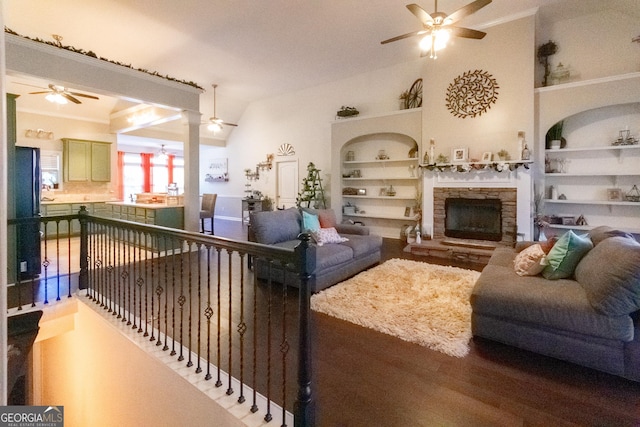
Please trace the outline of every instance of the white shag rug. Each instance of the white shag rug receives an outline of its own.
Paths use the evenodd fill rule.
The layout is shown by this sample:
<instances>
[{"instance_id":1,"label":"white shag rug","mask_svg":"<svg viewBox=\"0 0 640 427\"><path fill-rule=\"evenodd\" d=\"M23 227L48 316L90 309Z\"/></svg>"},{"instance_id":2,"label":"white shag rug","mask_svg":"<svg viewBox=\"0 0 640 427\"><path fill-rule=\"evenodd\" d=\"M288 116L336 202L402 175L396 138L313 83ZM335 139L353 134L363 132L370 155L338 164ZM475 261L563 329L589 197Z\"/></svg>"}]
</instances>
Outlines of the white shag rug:
<instances>
[{"instance_id":1,"label":"white shag rug","mask_svg":"<svg viewBox=\"0 0 640 427\"><path fill-rule=\"evenodd\" d=\"M463 357L468 354L471 335L471 307L469 301L472 289L480 273L475 271L408 260L392 259L380 265L360 273L352 278L319 292L311 297L311 308L316 311L391 335L455 357Z\"/></svg>"}]
</instances>

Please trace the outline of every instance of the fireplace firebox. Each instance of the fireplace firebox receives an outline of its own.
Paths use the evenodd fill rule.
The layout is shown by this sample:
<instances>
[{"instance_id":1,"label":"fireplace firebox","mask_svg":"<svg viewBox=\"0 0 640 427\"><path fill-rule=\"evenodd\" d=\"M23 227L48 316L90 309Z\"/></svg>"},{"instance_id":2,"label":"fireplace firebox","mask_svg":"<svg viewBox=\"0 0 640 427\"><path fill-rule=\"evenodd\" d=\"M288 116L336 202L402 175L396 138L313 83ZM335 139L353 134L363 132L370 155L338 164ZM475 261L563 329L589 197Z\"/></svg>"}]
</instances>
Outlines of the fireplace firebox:
<instances>
[{"instance_id":1,"label":"fireplace firebox","mask_svg":"<svg viewBox=\"0 0 640 427\"><path fill-rule=\"evenodd\" d=\"M502 241L502 203L500 199L445 198L445 236L449 237L467 239L497 241Z\"/></svg>"}]
</instances>

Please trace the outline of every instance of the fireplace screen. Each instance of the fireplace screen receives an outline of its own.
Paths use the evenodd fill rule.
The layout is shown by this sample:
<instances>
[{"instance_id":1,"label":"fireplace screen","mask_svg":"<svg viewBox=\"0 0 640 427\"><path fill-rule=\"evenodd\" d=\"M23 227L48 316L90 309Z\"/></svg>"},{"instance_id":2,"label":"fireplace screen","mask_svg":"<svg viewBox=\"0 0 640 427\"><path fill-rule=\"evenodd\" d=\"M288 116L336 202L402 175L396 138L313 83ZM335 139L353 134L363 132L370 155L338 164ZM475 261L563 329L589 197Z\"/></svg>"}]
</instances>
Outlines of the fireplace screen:
<instances>
[{"instance_id":1,"label":"fireplace screen","mask_svg":"<svg viewBox=\"0 0 640 427\"><path fill-rule=\"evenodd\" d=\"M450 237L481 240L500 241L502 237L501 223L502 225L501 202L499 199L479 199L457 198L447 198L445 201L445 236Z\"/></svg>"}]
</instances>

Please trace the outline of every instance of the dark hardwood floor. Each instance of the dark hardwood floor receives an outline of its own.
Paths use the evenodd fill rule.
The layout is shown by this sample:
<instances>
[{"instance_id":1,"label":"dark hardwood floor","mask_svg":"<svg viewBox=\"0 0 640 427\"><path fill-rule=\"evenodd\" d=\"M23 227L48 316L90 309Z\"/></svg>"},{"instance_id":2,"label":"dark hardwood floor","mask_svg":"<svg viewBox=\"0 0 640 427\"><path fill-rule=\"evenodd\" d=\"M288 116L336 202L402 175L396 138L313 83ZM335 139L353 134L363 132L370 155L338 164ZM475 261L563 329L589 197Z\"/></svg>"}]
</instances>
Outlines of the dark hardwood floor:
<instances>
[{"instance_id":1,"label":"dark hardwood floor","mask_svg":"<svg viewBox=\"0 0 640 427\"><path fill-rule=\"evenodd\" d=\"M471 343L471 353L463 358L455 358L323 314L313 313L313 374L318 426L569 426L582 425L605 426L640 426L640 384L610 375L486 340L474 339ZM403 252L404 245L399 240L385 239L382 259L407 258L436 263L442 260L419 257ZM247 228L239 222L216 220L216 235L245 240ZM480 270L482 266L458 264L456 266Z\"/></svg>"}]
</instances>

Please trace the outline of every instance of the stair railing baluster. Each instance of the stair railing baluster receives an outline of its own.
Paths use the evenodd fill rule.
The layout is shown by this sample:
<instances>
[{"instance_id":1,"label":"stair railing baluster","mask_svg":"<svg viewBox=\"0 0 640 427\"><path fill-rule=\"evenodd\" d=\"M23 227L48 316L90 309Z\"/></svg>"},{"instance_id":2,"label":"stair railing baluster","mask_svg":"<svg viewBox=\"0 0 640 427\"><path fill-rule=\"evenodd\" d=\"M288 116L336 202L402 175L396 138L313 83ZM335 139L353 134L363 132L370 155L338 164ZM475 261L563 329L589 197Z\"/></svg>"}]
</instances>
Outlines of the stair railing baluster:
<instances>
[{"instance_id":1,"label":"stair railing baluster","mask_svg":"<svg viewBox=\"0 0 640 427\"><path fill-rule=\"evenodd\" d=\"M216 365L217 369L217 380L215 384L217 388L218 387L222 386L221 375L221 285L221 248L216 247L216 279L217 301L217 326L216 341L217 349L216 351L217 361Z\"/></svg>"},{"instance_id":2,"label":"stair railing baluster","mask_svg":"<svg viewBox=\"0 0 640 427\"><path fill-rule=\"evenodd\" d=\"M246 399L244 395L244 353L245 333L247 329L247 326L245 322L245 294L245 279L244 260L245 254L240 252L239 254L240 258L239 264L240 268L240 317L237 329L239 336L239 355L240 359L239 364L239 376L240 390L238 399L238 403L244 403Z\"/></svg>"},{"instance_id":3,"label":"stair railing baluster","mask_svg":"<svg viewBox=\"0 0 640 427\"><path fill-rule=\"evenodd\" d=\"M197 245L197 249L198 257L197 255L198 273L198 299L197 316L198 320L197 325L197 362L196 373L202 373L201 362L201 341L202 329L201 325L202 321L202 266L203 261L202 258L202 252L203 246L200 242Z\"/></svg>"},{"instance_id":4,"label":"stair railing baluster","mask_svg":"<svg viewBox=\"0 0 640 427\"><path fill-rule=\"evenodd\" d=\"M181 241L180 247L179 266L180 289L180 293L178 301L180 307L179 336L179 341L180 353L177 361L183 361L184 359L183 351L184 345L184 338L183 334L184 328L184 305L186 301L186 298L184 294L184 262L183 251L185 242Z\"/></svg>"},{"instance_id":5,"label":"stair railing baluster","mask_svg":"<svg viewBox=\"0 0 640 427\"><path fill-rule=\"evenodd\" d=\"M210 370L211 362L211 318L213 314L213 310L211 306L211 246L206 245L207 253L207 307L204 313L207 319L207 372L205 376L205 380L210 380L212 377Z\"/></svg>"},{"instance_id":6,"label":"stair railing baluster","mask_svg":"<svg viewBox=\"0 0 640 427\"><path fill-rule=\"evenodd\" d=\"M286 422L287 382L287 357L289 349L289 345L287 333L287 323L286 319L287 315L287 292L288 286L287 282L286 265L283 265L283 271L285 271L284 278L282 285L282 336L280 348L282 355L282 420L281 427L286 427Z\"/></svg>"},{"instance_id":7,"label":"stair railing baluster","mask_svg":"<svg viewBox=\"0 0 640 427\"><path fill-rule=\"evenodd\" d=\"M170 355L172 356L176 355L175 343L176 329L176 293L175 295L176 287L176 272L175 268L176 256L176 248L175 246L176 242L174 238L169 238L172 245L171 266L171 278L172 282L171 287L172 291L172 303L171 318L172 316L171 325L172 345Z\"/></svg>"},{"instance_id":8,"label":"stair railing baluster","mask_svg":"<svg viewBox=\"0 0 640 427\"><path fill-rule=\"evenodd\" d=\"M228 259L228 328L228 387L226 391L226 395L231 395L234 391L232 385L233 362L232 351L233 326L232 321L233 313L232 309L233 283L232 276L233 272L232 265L232 251L227 249Z\"/></svg>"},{"instance_id":9,"label":"stair railing baluster","mask_svg":"<svg viewBox=\"0 0 640 427\"><path fill-rule=\"evenodd\" d=\"M192 246L193 246L192 242L187 242L187 262L189 267L188 272L188 312L189 310L188 319L188 361L186 365L188 367L193 366L192 357L192 319L193 315L192 292L192 283L193 279L192 270Z\"/></svg>"},{"instance_id":10,"label":"stair railing baluster","mask_svg":"<svg viewBox=\"0 0 640 427\"><path fill-rule=\"evenodd\" d=\"M257 380L257 363L258 355L257 357L258 339L258 323L257 319L258 315L257 309L258 305L257 297L258 291L258 279L254 271L253 280L253 320L253 334L252 338L253 356L252 385L253 383L251 412L254 413L258 411L257 400L257 392L256 388ZM253 259L253 265L257 266L255 256Z\"/></svg>"},{"instance_id":11,"label":"stair railing baluster","mask_svg":"<svg viewBox=\"0 0 640 427\"><path fill-rule=\"evenodd\" d=\"M151 297L150 305L151 305L150 311L151 317L149 321L151 325L150 341L152 342L155 341L154 317L155 309L154 301L155 299L155 291L153 287L155 284L155 269L157 258L154 258L155 251L151 250L149 252L151 256L150 269L150 288L148 291ZM150 233L148 235L150 243L154 241L153 235L152 237Z\"/></svg>"},{"instance_id":12,"label":"stair railing baluster","mask_svg":"<svg viewBox=\"0 0 640 427\"><path fill-rule=\"evenodd\" d=\"M165 296L164 311L164 323L165 329L163 351L169 350L168 343L168 336L167 338L168 330L168 298L169 300L168 291L169 282L168 267L168 255L167 235L163 236L164 248L164 255L163 259L164 271L164 286L163 293L167 292Z\"/></svg>"}]
</instances>

